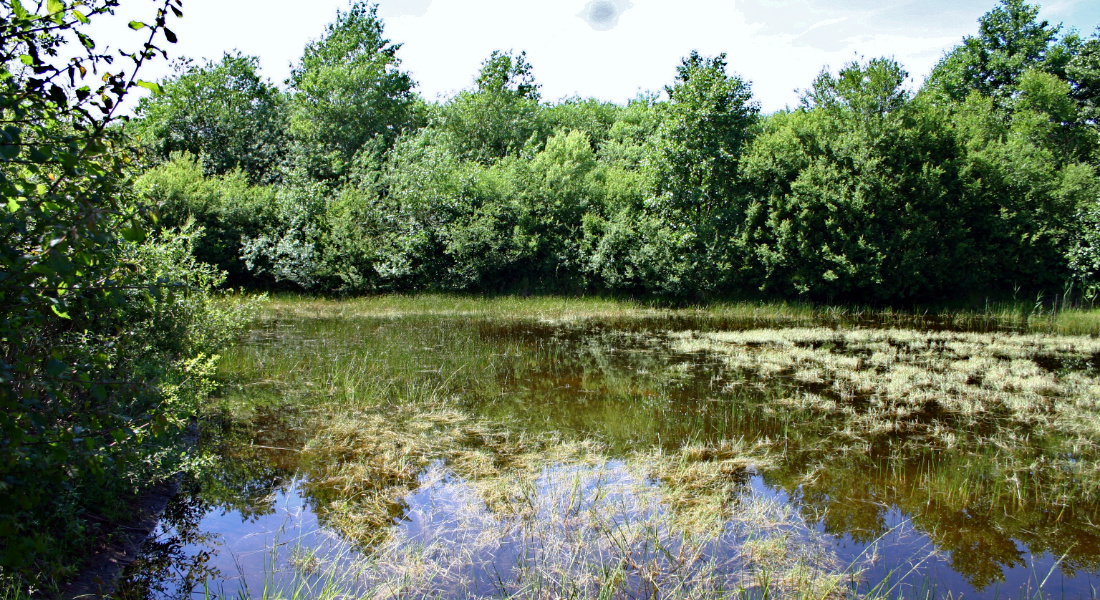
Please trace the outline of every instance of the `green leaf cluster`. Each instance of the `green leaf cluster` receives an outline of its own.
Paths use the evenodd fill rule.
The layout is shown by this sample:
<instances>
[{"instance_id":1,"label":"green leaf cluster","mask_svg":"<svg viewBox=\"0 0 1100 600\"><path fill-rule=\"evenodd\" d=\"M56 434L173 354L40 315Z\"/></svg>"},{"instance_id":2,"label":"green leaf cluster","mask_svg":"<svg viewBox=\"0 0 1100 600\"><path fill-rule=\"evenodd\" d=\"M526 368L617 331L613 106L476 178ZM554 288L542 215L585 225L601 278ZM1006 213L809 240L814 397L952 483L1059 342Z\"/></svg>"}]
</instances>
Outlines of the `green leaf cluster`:
<instances>
[{"instance_id":1,"label":"green leaf cluster","mask_svg":"<svg viewBox=\"0 0 1100 600\"><path fill-rule=\"evenodd\" d=\"M108 534L111 524L130 518L121 511L140 489L171 476L183 459L180 434L209 388L216 351L232 336L240 314L217 306L210 292L224 276L194 259L192 244L199 230L156 232L154 215L139 201L130 183L139 159L131 147L116 111L127 94L142 83L136 76L144 63L163 53L154 43L154 35L172 36L166 26L167 15L179 13L179 0L164 0L147 26L149 40L136 53L100 53L84 26L118 7L115 0L87 0L70 6L57 0L36 4L34 13L15 0L0 7L0 239L0 408L0 573L17 577L23 586L47 590L82 566L92 543ZM72 56L70 43L81 48Z\"/></svg>"}]
</instances>

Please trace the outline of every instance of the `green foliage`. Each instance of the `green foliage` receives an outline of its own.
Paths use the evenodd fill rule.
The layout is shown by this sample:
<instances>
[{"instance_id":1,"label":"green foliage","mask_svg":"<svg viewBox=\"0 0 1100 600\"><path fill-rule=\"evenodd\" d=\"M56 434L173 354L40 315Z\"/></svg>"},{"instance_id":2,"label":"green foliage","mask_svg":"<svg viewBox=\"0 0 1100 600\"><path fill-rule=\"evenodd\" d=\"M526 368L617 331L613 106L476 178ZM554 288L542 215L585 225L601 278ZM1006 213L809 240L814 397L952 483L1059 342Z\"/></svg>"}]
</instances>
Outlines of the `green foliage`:
<instances>
[{"instance_id":1,"label":"green foliage","mask_svg":"<svg viewBox=\"0 0 1100 600\"><path fill-rule=\"evenodd\" d=\"M138 107L137 133L160 161L167 161L174 153L183 152L201 157L204 172L208 175L224 175L240 168L253 183L269 183L277 179L279 166L286 156L287 100L276 86L262 79L257 72L258 58L226 53L220 61L197 65L190 61L178 62L175 74L160 82L161 94L142 98Z\"/></svg>"},{"instance_id":2,"label":"green foliage","mask_svg":"<svg viewBox=\"0 0 1100 600\"><path fill-rule=\"evenodd\" d=\"M162 52L152 43L157 35L175 39L165 25L169 13L179 14L178 0L164 1L151 24L133 23L132 28L149 30L149 40L140 52L109 57L98 52L84 24L118 6L114 0L84 3L80 10L50 1L47 15L29 11L14 2L0 8L0 192L0 233L6 241L0 249L0 368L0 568L42 588L75 573L94 538L103 534L94 523L119 518L124 501L149 483L171 475L181 460L179 433L208 389L215 351L231 337L241 314L219 308L210 294L222 276L190 257L195 231L150 236L144 229L144 212L128 184L134 158L120 128L112 126L119 103L134 86L157 88L135 77L142 64ZM82 43L84 55L62 47L70 41Z\"/></svg>"},{"instance_id":3,"label":"green foliage","mask_svg":"<svg viewBox=\"0 0 1100 600\"><path fill-rule=\"evenodd\" d=\"M347 11L339 11L335 22L329 25L323 37L307 46L289 81L291 91L289 131L294 143L294 158L297 166L311 177L323 180L338 178L347 174L360 150L377 136L383 148L391 146L403 129L416 123L416 102L412 88L414 83L409 74L399 69L400 61L396 56L401 45L392 43L383 35L383 23L377 15L377 6L355 1Z\"/></svg>"},{"instance_id":4,"label":"green foliage","mask_svg":"<svg viewBox=\"0 0 1100 600\"><path fill-rule=\"evenodd\" d=\"M979 35L964 38L963 43L941 61L930 76L928 85L954 102L963 101L973 90L983 95L1004 99L1010 97L1023 73L1031 68L1058 67L1063 53L1061 48L1051 48L1061 27L1037 19L1039 7L1020 0L1001 0L997 6L979 20Z\"/></svg>"},{"instance_id":5,"label":"green foliage","mask_svg":"<svg viewBox=\"0 0 1100 600\"><path fill-rule=\"evenodd\" d=\"M193 163L174 161L146 175L142 189L159 204L165 226L180 227L192 217L203 229L196 256L227 270L235 283L288 285L318 291L442 290L600 292L657 295L680 300L727 296L774 296L887 303L959 300L1064 290L1068 279L1088 281L1089 219L1100 189L1100 133L1096 95L1100 37L1084 39L1038 18L1038 8L1020 0L1002 0L979 21L979 30L946 56L920 89L896 60L877 58L822 72L803 93L799 108L761 117L750 83L729 72L725 55L684 57L666 95L644 94L623 106L578 97L545 104L525 53L496 51L484 62L471 87L448 100L430 104L415 96L373 6L356 2L308 46L291 79L289 132L294 148L272 189L251 188L233 171L201 177Z\"/></svg>"},{"instance_id":6,"label":"green foliage","mask_svg":"<svg viewBox=\"0 0 1100 600\"><path fill-rule=\"evenodd\" d=\"M658 112L660 102L657 94L643 94L628 103L626 107L619 112L618 117L607 133L606 139L600 144L599 151L600 160L605 163L626 169L635 170L643 166L652 153L652 148L660 122Z\"/></svg>"},{"instance_id":7,"label":"green foliage","mask_svg":"<svg viewBox=\"0 0 1100 600\"><path fill-rule=\"evenodd\" d=\"M670 101L661 105L652 158L648 165L653 173L654 197L648 209L661 218L670 230L657 238L675 245L663 253L680 257L673 280L677 285L666 290L680 295L711 292L738 278L737 230L743 218L738 169L743 147L752 139L760 107L752 100L750 84L737 76L727 74L725 55L706 59L694 51L678 68L675 83L666 88Z\"/></svg>"},{"instance_id":8,"label":"green foliage","mask_svg":"<svg viewBox=\"0 0 1100 600\"><path fill-rule=\"evenodd\" d=\"M464 90L440 109L440 128L449 135L448 141L452 151L462 159L488 164L519 152L532 137L538 135L541 130L538 86L535 82L531 65L527 62L525 53L515 54L496 51L483 63L474 90Z\"/></svg>"},{"instance_id":9,"label":"green foliage","mask_svg":"<svg viewBox=\"0 0 1100 600\"><path fill-rule=\"evenodd\" d=\"M558 131L578 131L587 134L597 149L609 139L611 128L616 124L623 109L619 105L591 98L585 99L574 97L545 107L542 112L542 122L546 130L553 132Z\"/></svg>"},{"instance_id":10,"label":"green foliage","mask_svg":"<svg viewBox=\"0 0 1100 600\"><path fill-rule=\"evenodd\" d=\"M252 283L254 277L241 257L242 241L256 237L268 227L274 217L274 189L270 187L252 186L243 170L234 170L220 176L205 177L199 160L194 156L175 154L171 160L144 173L135 183L136 189L142 193L158 214L160 227L180 229L192 221L198 226L200 233L196 234L195 257L201 262L215 266L228 274L230 282L235 284Z\"/></svg>"},{"instance_id":11,"label":"green foliage","mask_svg":"<svg viewBox=\"0 0 1100 600\"><path fill-rule=\"evenodd\" d=\"M1066 69L1067 77L1072 86L1072 97L1080 104L1081 120L1095 128L1100 126L1100 29L1098 33L1086 42L1068 64Z\"/></svg>"},{"instance_id":12,"label":"green foliage","mask_svg":"<svg viewBox=\"0 0 1100 600\"><path fill-rule=\"evenodd\" d=\"M1094 168L1076 159L1073 145L1060 144L1069 126L1045 110L1061 110L1059 102L1054 104L1023 94L1011 117L992 100L974 95L952 112L952 124L963 151L959 175L966 209L966 224L975 240L974 253L981 258L975 271L988 276L987 285L1021 285L1035 289L1059 289L1067 275L1065 258L1076 211L1095 199L1098 182Z\"/></svg>"},{"instance_id":13,"label":"green foliage","mask_svg":"<svg viewBox=\"0 0 1100 600\"><path fill-rule=\"evenodd\" d=\"M662 109L653 167L656 171L656 191L669 210L687 213L698 218L721 207L724 201L736 192L737 172L742 146L751 139L759 108L751 99L751 85L740 78L726 74L725 54L708 59L694 52L678 66L675 84L665 89L671 99Z\"/></svg>"},{"instance_id":14,"label":"green foliage","mask_svg":"<svg viewBox=\"0 0 1100 600\"><path fill-rule=\"evenodd\" d=\"M851 63L836 78L823 73L809 98L822 104L771 117L743 161L743 175L752 190L746 232L747 245L760 268L763 288L774 293L807 295L813 298L913 298L948 293L949 277L961 272L951 267L964 253L960 236L965 213L952 199L954 142L940 114L904 104L901 71L888 61L872 61L866 65ZM896 82L893 87L881 85L883 79Z\"/></svg>"}]
</instances>

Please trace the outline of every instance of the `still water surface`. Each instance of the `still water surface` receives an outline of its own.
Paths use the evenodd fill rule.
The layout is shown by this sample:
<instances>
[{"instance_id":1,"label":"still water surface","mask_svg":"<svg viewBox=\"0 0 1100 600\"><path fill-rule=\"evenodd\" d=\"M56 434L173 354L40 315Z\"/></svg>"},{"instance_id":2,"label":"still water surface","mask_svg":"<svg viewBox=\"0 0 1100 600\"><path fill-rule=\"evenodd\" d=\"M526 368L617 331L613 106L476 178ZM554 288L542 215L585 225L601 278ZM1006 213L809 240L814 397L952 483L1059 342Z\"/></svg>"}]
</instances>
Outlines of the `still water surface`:
<instances>
[{"instance_id":1,"label":"still water surface","mask_svg":"<svg viewBox=\"0 0 1100 600\"><path fill-rule=\"evenodd\" d=\"M883 584L905 595L924 595L930 590L973 598L1032 597L1040 585L1048 598L1095 598L1100 577L1100 507L1081 481L1081 495L1053 500L1024 487L1051 474L1042 473L1006 484L1005 454L968 446L945 452L929 443L915 443L897 432L861 435L855 445L835 417L781 406L776 401L814 386L789 378L730 371L716 353L677 351L669 332L737 328L739 324L672 320L592 320L562 323L476 319L362 318L350 320L272 318L255 328L237 352L264 357L373 355L408 375L453 387L454 400L472 415L530 434L552 432L567 439L599 439L610 457L601 465L548 464L531 486L549 504L565 482L598 480L609 490L662 485L631 471L621 459L640 448L658 447L673 451L685 444L734 439L767 442L778 450L770 464L746 470L737 493L775 500L796 510L810 528L801 534L827 540L841 561L864 570L862 590ZM327 524L324 506L316 497L298 457L314 426L310 411L300 409L303 397L324 393L325 383L300 380L273 386L246 370L226 374L226 395L255 404L245 420L224 415L205 422L202 449L220 458L212 471L189 481L119 593L125 598L260 597L265 586L288 584L322 586L333 565L358 565L371 548L352 543ZM415 545L441 539L456 546L493 526L494 517L464 481L437 461L423 471L417 490L393 500L391 535ZM462 594L495 594L492 574L516 564L520 540L508 538L471 555ZM1036 460L1053 441L1028 438L1027 458ZM454 358L472 352L483 358L476 368L453 368ZM731 533L707 551L718 554L741 540ZM1093 369L1091 360L1072 365L1050 364L1050 368Z\"/></svg>"}]
</instances>

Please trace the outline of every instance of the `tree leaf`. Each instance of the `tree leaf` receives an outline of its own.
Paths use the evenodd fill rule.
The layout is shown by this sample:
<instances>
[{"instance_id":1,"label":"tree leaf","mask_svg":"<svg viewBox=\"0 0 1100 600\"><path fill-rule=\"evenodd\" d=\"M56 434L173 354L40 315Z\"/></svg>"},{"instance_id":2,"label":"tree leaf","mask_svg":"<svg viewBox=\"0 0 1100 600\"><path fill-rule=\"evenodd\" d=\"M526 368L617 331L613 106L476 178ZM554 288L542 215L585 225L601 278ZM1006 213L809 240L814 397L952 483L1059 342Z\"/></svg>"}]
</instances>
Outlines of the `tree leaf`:
<instances>
[{"instance_id":1,"label":"tree leaf","mask_svg":"<svg viewBox=\"0 0 1100 600\"><path fill-rule=\"evenodd\" d=\"M146 238L145 233L142 228L136 226L134 227L122 228L120 231L121 236L128 241L136 243L143 241Z\"/></svg>"},{"instance_id":2,"label":"tree leaf","mask_svg":"<svg viewBox=\"0 0 1100 600\"><path fill-rule=\"evenodd\" d=\"M134 30L140 30L148 26L144 23L136 20L129 22L129 27Z\"/></svg>"},{"instance_id":3,"label":"tree leaf","mask_svg":"<svg viewBox=\"0 0 1100 600\"><path fill-rule=\"evenodd\" d=\"M60 0L47 0L47 8L48 12L52 15L59 15L64 13L65 9L64 3Z\"/></svg>"},{"instance_id":4,"label":"tree leaf","mask_svg":"<svg viewBox=\"0 0 1100 600\"><path fill-rule=\"evenodd\" d=\"M139 86L148 89L157 95L163 94L163 90L160 85L156 83L143 80L139 80L135 83Z\"/></svg>"},{"instance_id":5,"label":"tree leaf","mask_svg":"<svg viewBox=\"0 0 1100 600\"><path fill-rule=\"evenodd\" d=\"M75 9L71 11L75 18L82 23L86 24L90 23L88 17L79 11Z\"/></svg>"},{"instance_id":6,"label":"tree leaf","mask_svg":"<svg viewBox=\"0 0 1100 600\"><path fill-rule=\"evenodd\" d=\"M12 9L18 19L29 19L29 14L23 6L21 5L20 0L11 0Z\"/></svg>"},{"instance_id":7,"label":"tree leaf","mask_svg":"<svg viewBox=\"0 0 1100 600\"><path fill-rule=\"evenodd\" d=\"M178 39L176 35L170 29L164 28L164 34L168 42L173 44L177 43Z\"/></svg>"}]
</instances>

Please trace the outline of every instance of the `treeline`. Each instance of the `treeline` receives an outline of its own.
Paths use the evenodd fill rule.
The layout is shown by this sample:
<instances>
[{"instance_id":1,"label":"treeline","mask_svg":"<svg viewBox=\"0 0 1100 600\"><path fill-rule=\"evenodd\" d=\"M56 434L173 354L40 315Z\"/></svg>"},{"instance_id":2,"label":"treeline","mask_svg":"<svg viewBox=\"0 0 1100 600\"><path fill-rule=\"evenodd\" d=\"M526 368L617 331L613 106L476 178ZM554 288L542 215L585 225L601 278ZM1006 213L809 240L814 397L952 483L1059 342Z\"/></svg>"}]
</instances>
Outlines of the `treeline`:
<instances>
[{"instance_id":1,"label":"treeline","mask_svg":"<svg viewBox=\"0 0 1100 600\"><path fill-rule=\"evenodd\" d=\"M159 207L161 227L183 227L192 220L203 228L194 254L228 272L234 284L355 293L395 290L615 293L696 300L712 297L798 297L812 300L927 303L1046 292L1096 294L1100 259L1100 31L1088 37L1038 19L1038 7L1019 0L1003 0L979 21L979 30L946 55L919 89L912 89L908 73L890 57L859 61L820 74L802 94L799 107L764 116L747 81L730 72L726 57L687 56L662 94L644 94L624 106L581 97L546 103L524 53L494 52L484 63L472 87L436 104L419 97L372 5L355 3L306 48L284 91L260 77L256 58L227 53L219 62L185 63L161 85L165 93L143 100L131 129L158 161L139 181L140 190Z\"/></svg>"}]
</instances>

